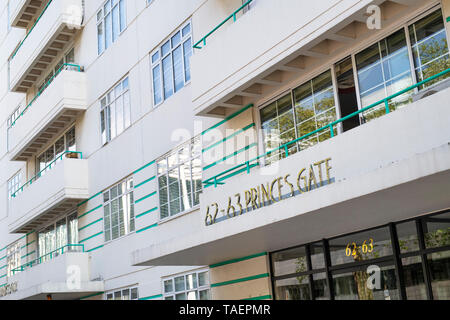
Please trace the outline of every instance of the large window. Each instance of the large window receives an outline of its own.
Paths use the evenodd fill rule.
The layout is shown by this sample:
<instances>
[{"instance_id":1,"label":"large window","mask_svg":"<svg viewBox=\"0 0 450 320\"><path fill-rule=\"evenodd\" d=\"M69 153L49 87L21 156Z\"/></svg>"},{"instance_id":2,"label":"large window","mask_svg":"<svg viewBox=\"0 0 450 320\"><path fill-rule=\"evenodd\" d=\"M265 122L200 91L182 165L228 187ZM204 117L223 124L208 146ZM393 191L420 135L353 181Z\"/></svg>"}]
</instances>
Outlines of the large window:
<instances>
[{"instance_id":1,"label":"large window","mask_svg":"<svg viewBox=\"0 0 450 320\"><path fill-rule=\"evenodd\" d=\"M126 77L101 99L101 111L100 115L101 125L101 131L102 143L105 144L113 139L131 125L131 109L128 77Z\"/></svg>"},{"instance_id":2,"label":"large window","mask_svg":"<svg viewBox=\"0 0 450 320\"><path fill-rule=\"evenodd\" d=\"M10 128L15 121L19 118L20 114L20 107L21 106L17 107L15 111L8 117L7 122L7 127Z\"/></svg>"},{"instance_id":3,"label":"large window","mask_svg":"<svg viewBox=\"0 0 450 320\"><path fill-rule=\"evenodd\" d=\"M399 299L418 300L435 299L450 300L450 212L445 212L346 235L275 252L270 255L273 269L273 285L276 299L287 300L335 299L340 300L394 300Z\"/></svg>"},{"instance_id":4,"label":"large window","mask_svg":"<svg viewBox=\"0 0 450 320\"><path fill-rule=\"evenodd\" d=\"M22 176L20 171L13 176L13 177L8 180L8 200L10 200L16 192L18 193L20 192L19 189L21 185L21 180Z\"/></svg>"},{"instance_id":5,"label":"large window","mask_svg":"<svg viewBox=\"0 0 450 320\"><path fill-rule=\"evenodd\" d=\"M103 193L104 225L104 233L105 241L109 241L125 235L135 230L135 224L133 187L133 178L131 177L112 187Z\"/></svg>"},{"instance_id":6,"label":"large window","mask_svg":"<svg viewBox=\"0 0 450 320\"><path fill-rule=\"evenodd\" d=\"M109 0L104 3L102 8L97 12L97 34L98 54L100 54L109 47L112 43L116 41L121 32L125 29L127 24L126 13L126 7L125 0Z\"/></svg>"},{"instance_id":7,"label":"large window","mask_svg":"<svg viewBox=\"0 0 450 320\"><path fill-rule=\"evenodd\" d=\"M127 288L118 290L114 290L106 293L106 300L139 300L138 289L137 287L133 287L131 288Z\"/></svg>"},{"instance_id":8,"label":"large window","mask_svg":"<svg viewBox=\"0 0 450 320\"><path fill-rule=\"evenodd\" d=\"M450 62L448 46L444 21L441 9L412 24L409 28L409 32L412 46L412 49L417 80L419 82L432 76L450 67ZM431 85L434 82L430 82L427 86ZM438 81L442 80L442 78L437 80Z\"/></svg>"},{"instance_id":9,"label":"large window","mask_svg":"<svg viewBox=\"0 0 450 320\"><path fill-rule=\"evenodd\" d=\"M38 232L38 248L40 263L49 260L58 255L68 251L80 251L80 248L75 246L66 246L71 245L78 244L78 224L77 213L73 213L55 222Z\"/></svg>"},{"instance_id":10,"label":"large window","mask_svg":"<svg viewBox=\"0 0 450 320\"><path fill-rule=\"evenodd\" d=\"M40 176L46 173L45 172L51 169L49 165L54 162L60 161L60 156L66 151L76 151L75 126L73 126L57 139L56 142L49 147L42 153L37 157L37 163L36 161L37 168L37 172L41 172Z\"/></svg>"},{"instance_id":11,"label":"large window","mask_svg":"<svg viewBox=\"0 0 450 320\"><path fill-rule=\"evenodd\" d=\"M153 84L153 89L154 105L157 105L184 87L191 77L190 70L190 58L192 55L191 23L187 23L173 35L159 48L151 54L151 64Z\"/></svg>"},{"instance_id":12,"label":"large window","mask_svg":"<svg viewBox=\"0 0 450 320\"><path fill-rule=\"evenodd\" d=\"M201 162L201 145L200 138L196 137L189 142L184 144L157 161L158 178L160 209L160 218L164 219L185 211L199 204L199 195L202 189L202 184L201 175L202 171Z\"/></svg>"},{"instance_id":13,"label":"large window","mask_svg":"<svg viewBox=\"0 0 450 320\"><path fill-rule=\"evenodd\" d=\"M6 271L7 278L15 274L13 271L21 266L21 247L19 241L16 242L7 247L6 256L7 273Z\"/></svg>"},{"instance_id":14,"label":"large window","mask_svg":"<svg viewBox=\"0 0 450 320\"><path fill-rule=\"evenodd\" d=\"M206 270L202 270L194 272L163 279L163 284L164 300L211 300L210 295L209 272Z\"/></svg>"},{"instance_id":15,"label":"large window","mask_svg":"<svg viewBox=\"0 0 450 320\"><path fill-rule=\"evenodd\" d=\"M298 87L291 92L260 110L264 143L266 152L274 149L286 143L295 139L306 135L336 120L336 112L332 80L331 71L327 71ZM328 129L316 134L312 135L296 144L289 145L289 155L298 151L298 147L302 150L331 137L330 129ZM267 165L271 163L285 157L285 149L269 154L266 160Z\"/></svg>"}]
</instances>

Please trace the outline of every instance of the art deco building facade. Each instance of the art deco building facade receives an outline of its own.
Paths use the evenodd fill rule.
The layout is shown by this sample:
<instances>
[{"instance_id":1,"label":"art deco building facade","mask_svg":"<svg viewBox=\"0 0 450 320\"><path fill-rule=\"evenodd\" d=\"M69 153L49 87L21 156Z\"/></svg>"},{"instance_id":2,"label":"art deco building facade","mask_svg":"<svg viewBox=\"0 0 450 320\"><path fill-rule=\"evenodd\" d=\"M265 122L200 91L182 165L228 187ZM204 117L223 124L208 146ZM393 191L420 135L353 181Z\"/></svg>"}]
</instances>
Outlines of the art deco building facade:
<instances>
[{"instance_id":1,"label":"art deco building facade","mask_svg":"<svg viewBox=\"0 0 450 320\"><path fill-rule=\"evenodd\" d=\"M292 0L0 0L0 299L118 299L122 300L249 299L305 300L316 299L450 299L450 49L450 0L330 0L313 2Z\"/></svg>"}]
</instances>

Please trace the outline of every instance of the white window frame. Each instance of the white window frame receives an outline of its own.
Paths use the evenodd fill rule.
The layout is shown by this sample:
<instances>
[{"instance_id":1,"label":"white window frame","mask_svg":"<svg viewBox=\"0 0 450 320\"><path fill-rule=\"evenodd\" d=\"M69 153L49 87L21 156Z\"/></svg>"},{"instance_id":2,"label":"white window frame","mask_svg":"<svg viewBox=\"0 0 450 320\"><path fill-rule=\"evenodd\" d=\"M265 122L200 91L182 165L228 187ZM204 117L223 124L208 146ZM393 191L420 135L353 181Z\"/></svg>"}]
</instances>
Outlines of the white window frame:
<instances>
[{"instance_id":1,"label":"white window frame","mask_svg":"<svg viewBox=\"0 0 450 320\"><path fill-rule=\"evenodd\" d=\"M16 194L16 195L21 192L20 189L22 180L22 176L21 171L17 171L8 181L7 184L8 191L7 189L8 200L10 200L14 197L12 196L15 192Z\"/></svg>"},{"instance_id":2,"label":"white window frame","mask_svg":"<svg viewBox=\"0 0 450 320\"><path fill-rule=\"evenodd\" d=\"M107 243L121 238L136 231L136 217L135 213L134 186L134 180L133 176L130 176L108 188L102 192L103 200L103 222L104 242ZM120 219L117 224L118 230L118 236L114 238L112 232L113 227L112 223L111 204L113 200L119 199L124 196L127 197L129 194L130 203L126 203L130 208L130 212L124 213L127 220L126 222L124 218L124 234L120 236ZM124 183L126 187L126 191L121 194L117 193L118 194L114 197L111 196L111 190L115 188L119 191L120 186ZM110 227L106 228L106 217L105 212L107 205L109 212L109 226ZM109 239L106 237L109 231ZM131 206L133 214L131 217ZM107 198L106 198L105 194L108 194Z\"/></svg>"},{"instance_id":3,"label":"white window frame","mask_svg":"<svg viewBox=\"0 0 450 320\"><path fill-rule=\"evenodd\" d=\"M192 165L191 165L194 160L200 160L200 170L202 170L201 163L202 165L201 140L201 136L197 136L180 145L156 160L157 170L157 177L159 213L159 220L160 222L169 220L182 214L193 210L199 207L201 203L194 204L195 187L194 184ZM168 217L161 218L161 208L160 181L159 177L164 176L168 177L170 171L176 169L178 170L178 177L180 201L180 208L182 195L180 179L180 167L186 164L190 164L190 175L191 190L190 194L192 203L191 207L172 215L170 213L170 201L171 203L169 180L166 179L168 213ZM189 157L180 163L179 159L179 151L187 147L189 150ZM158 164L164 161L166 165L166 171L160 174ZM176 154L176 164L172 166L169 166L169 157ZM194 151L197 141L199 150ZM200 193L204 190L202 185Z\"/></svg>"},{"instance_id":4,"label":"white window frame","mask_svg":"<svg viewBox=\"0 0 450 320\"><path fill-rule=\"evenodd\" d=\"M181 90L191 82L190 62L189 65L189 79L187 79L185 60L185 53L184 44L188 41L190 41L190 46L191 54L189 60L193 54L193 50L192 46L193 42L193 32L191 19L190 19L168 37L149 55L152 92L152 100L154 108L158 107L158 106ZM176 91L174 62L173 59L173 52L181 46L182 58L183 86ZM171 95L165 98L164 89L163 60L170 56L171 58L171 67L173 91ZM153 73L154 69L159 67L160 73L160 79L159 84L161 95L161 99L158 103L155 99L155 85ZM172 38L180 32L181 40L173 49L172 44ZM170 49L164 56L161 48L168 43L170 44ZM188 32L183 37L183 31L187 26L191 26Z\"/></svg>"},{"instance_id":5,"label":"white window frame","mask_svg":"<svg viewBox=\"0 0 450 320\"><path fill-rule=\"evenodd\" d=\"M123 78L110 89L105 95L101 97L100 102L100 134L102 146L108 143L113 140L131 126L131 106L130 83L128 75ZM115 113L114 118L114 125L111 121L111 117L110 115L111 109L111 105L114 104L114 112L117 112L116 103L119 99L122 99L122 105L123 115L122 113L123 126L122 131L118 134L117 125L117 113ZM121 86L120 94L116 95L116 89ZM114 126L114 136L112 137L111 129L113 124ZM125 116L127 111L129 118L127 123ZM128 98L128 105L125 104L125 99L126 95ZM103 123L105 132L103 134L102 127L102 121ZM124 89L125 82L127 87ZM126 112L126 107L128 109Z\"/></svg>"},{"instance_id":6,"label":"white window frame","mask_svg":"<svg viewBox=\"0 0 450 320\"><path fill-rule=\"evenodd\" d=\"M127 5L126 0L105 0L99 10L96 13L96 22L97 44L97 52L98 56L107 50L122 34L127 28ZM113 29L114 23L112 13L117 6L118 14L118 21L115 23L118 23L118 34L115 40L113 34ZM111 21L109 25L111 29L110 31L111 37L110 42L107 42L106 35L106 18L109 14L111 18ZM101 49L99 46L99 36L98 29L100 25L103 31L103 41ZM121 17L124 17L125 21L121 22ZM125 3L121 9L120 3ZM124 12L122 14L122 8ZM109 44L107 48L107 43Z\"/></svg>"},{"instance_id":7,"label":"white window frame","mask_svg":"<svg viewBox=\"0 0 450 320\"><path fill-rule=\"evenodd\" d=\"M124 288L111 290L106 292L104 298L106 300L116 300L115 297L115 296L120 294L120 299L116 299L119 300L139 300L139 289L137 285L136 286L126 287ZM124 291L128 291L129 293L129 299L123 299L123 293ZM131 296L131 294L132 290L136 290L136 298L132 299ZM109 298L111 297L112 299Z\"/></svg>"},{"instance_id":8,"label":"white window frame","mask_svg":"<svg viewBox=\"0 0 450 320\"><path fill-rule=\"evenodd\" d=\"M199 269L186 272L161 278L161 291L163 294L163 300L176 300L176 296L183 294L187 295L190 292L196 292L196 299L194 300L199 300L199 292L204 291L208 291L208 299L206 300L211 300L211 295L210 274L209 269ZM187 286L187 276L193 275L191 274L195 274L196 278L196 288L187 289L186 284ZM179 278L184 276L184 290L176 291L175 286L175 278ZM207 273L207 283L201 287L199 284L199 273ZM165 287L165 282L171 282L172 288L174 290L166 292Z\"/></svg>"},{"instance_id":9,"label":"white window frame","mask_svg":"<svg viewBox=\"0 0 450 320\"><path fill-rule=\"evenodd\" d=\"M18 240L8 246L6 250L6 274L7 278L8 278L14 275L12 271L13 270L18 268L21 267L21 247L20 240Z\"/></svg>"},{"instance_id":10,"label":"white window frame","mask_svg":"<svg viewBox=\"0 0 450 320\"><path fill-rule=\"evenodd\" d=\"M12 124L19 118L20 114L20 112L21 106L19 105L10 115L7 120L7 127L8 129L11 128Z\"/></svg>"}]
</instances>

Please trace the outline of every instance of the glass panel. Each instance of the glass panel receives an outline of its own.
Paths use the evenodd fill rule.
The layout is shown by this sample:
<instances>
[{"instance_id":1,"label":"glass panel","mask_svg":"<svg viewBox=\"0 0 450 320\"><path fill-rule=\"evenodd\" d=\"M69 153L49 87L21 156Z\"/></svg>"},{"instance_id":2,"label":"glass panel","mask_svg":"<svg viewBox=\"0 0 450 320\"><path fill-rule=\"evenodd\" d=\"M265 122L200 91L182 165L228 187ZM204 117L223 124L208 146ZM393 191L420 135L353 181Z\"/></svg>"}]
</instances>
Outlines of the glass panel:
<instances>
[{"instance_id":1,"label":"glass panel","mask_svg":"<svg viewBox=\"0 0 450 320\"><path fill-rule=\"evenodd\" d=\"M129 127L131 124L131 109L130 100L129 91L127 91L123 94L124 106L124 124L125 128Z\"/></svg>"},{"instance_id":2,"label":"glass panel","mask_svg":"<svg viewBox=\"0 0 450 320\"><path fill-rule=\"evenodd\" d=\"M424 280L422 264L422 260L420 256L415 256L402 259L403 272L406 294L408 300L427 300L426 288Z\"/></svg>"},{"instance_id":3,"label":"glass panel","mask_svg":"<svg viewBox=\"0 0 450 320\"><path fill-rule=\"evenodd\" d=\"M173 291L173 280L171 279L169 280L164 281L164 291L165 293L169 293Z\"/></svg>"},{"instance_id":4,"label":"glass panel","mask_svg":"<svg viewBox=\"0 0 450 320\"><path fill-rule=\"evenodd\" d=\"M162 56L164 56L170 52L171 46L170 41L167 41L166 43L162 45L161 50Z\"/></svg>"},{"instance_id":5,"label":"glass panel","mask_svg":"<svg viewBox=\"0 0 450 320\"><path fill-rule=\"evenodd\" d=\"M203 291L199 291L199 300L209 300L209 290L201 290Z\"/></svg>"},{"instance_id":6,"label":"glass panel","mask_svg":"<svg viewBox=\"0 0 450 320\"><path fill-rule=\"evenodd\" d=\"M192 47L191 38L188 39L188 40L183 43L184 60L185 76L185 80L186 82L190 81L191 77L190 70L190 59L192 55Z\"/></svg>"},{"instance_id":7,"label":"glass panel","mask_svg":"<svg viewBox=\"0 0 450 320\"><path fill-rule=\"evenodd\" d=\"M340 238L329 240L330 253L332 265L337 265L345 263L349 263L357 261L368 260L382 257L392 255L392 248L389 229L386 227L384 228L376 229L355 234L344 236Z\"/></svg>"},{"instance_id":8,"label":"glass panel","mask_svg":"<svg viewBox=\"0 0 450 320\"><path fill-rule=\"evenodd\" d=\"M105 18L104 24L105 30L105 49L106 49L111 45L112 41L112 22L111 15L109 12Z\"/></svg>"},{"instance_id":9,"label":"glass panel","mask_svg":"<svg viewBox=\"0 0 450 320\"><path fill-rule=\"evenodd\" d=\"M275 294L277 300L311 300L310 290L308 276L304 275L305 276L299 276L291 278L280 280L275 281Z\"/></svg>"},{"instance_id":10,"label":"glass panel","mask_svg":"<svg viewBox=\"0 0 450 320\"><path fill-rule=\"evenodd\" d=\"M448 212L443 214L423 219L423 227L425 242L425 246L428 248L433 248L445 246L450 244L450 212Z\"/></svg>"},{"instance_id":11,"label":"glass panel","mask_svg":"<svg viewBox=\"0 0 450 320\"><path fill-rule=\"evenodd\" d=\"M311 244L310 246L311 266L313 270L316 269L320 269L325 268L325 263L323 249L323 245L320 241L319 243Z\"/></svg>"},{"instance_id":12,"label":"glass panel","mask_svg":"<svg viewBox=\"0 0 450 320\"><path fill-rule=\"evenodd\" d=\"M179 45L181 41L181 34L182 33L178 32L173 36L172 35L171 42L172 48L173 48L177 47L178 43Z\"/></svg>"},{"instance_id":13,"label":"glass panel","mask_svg":"<svg viewBox=\"0 0 450 320\"><path fill-rule=\"evenodd\" d=\"M313 288L314 296L315 300L328 300L329 298L328 291L328 287L325 273L320 273L316 274L313 274Z\"/></svg>"},{"instance_id":14,"label":"glass panel","mask_svg":"<svg viewBox=\"0 0 450 320\"><path fill-rule=\"evenodd\" d=\"M195 291L190 291L192 292L188 292L187 295L187 300L197 300L197 292Z\"/></svg>"},{"instance_id":15,"label":"glass panel","mask_svg":"<svg viewBox=\"0 0 450 320\"><path fill-rule=\"evenodd\" d=\"M179 91L184 85L183 63L182 49L180 45L179 47L174 50L172 54L173 60L174 75L175 87L175 92Z\"/></svg>"},{"instance_id":16,"label":"glass panel","mask_svg":"<svg viewBox=\"0 0 450 320\"><path fill-rule=\"evenodd\" d=\"M120 30L119 21L119 7L117 6L115 6L112 11L112 41L114 42L117 38L119 34Z\"/></svg>"},{"instance_id":17,"label":"glass panel","mask_svg":"<svg viewBox=\"0 0 450 320\"><path fill-rule=\"evenodd\" d=\"M120 32L121 32L125 29L127 21L126 20L126 9L125 0L120 0L119 4L120 8Z\"/></svg>"},{"instance_id":18,"label":"glass panel","mask_svg":"<svg viewBox=\"0 0 450 320\"><path fill-rule=\"evenodd\" d=\"M138 298L138 289L136 288L132 288L131 291L131 300L137 300Z\"/></svg>"},{"instance_id":19,"label":"glass panel","mask_svg":"<svg viewBox=\"0 0 450 320\"><path fill-rule=\"evenodd\" d=\"M280 252L275 252L272 256L274 275L277 276L298 273L304 272L308 270L307 265L307 260L305 248L304 246Z\"/></svg>"},{"instance_id":20,"label":"glass panel","mask_svg":"<svg viewBox=\"0 0 450 320\"><path fill-rule=\"evenodd\" d=\"M395 266L386 265L388 266L379 266L380 270L379 272L369 272L368 266L363 266L355 267L353 272L346 272L339 274L333 274L333 280L336 300L399 300L399 291L396 282Z\"/></svg>"},{"instance_id":21,"label":"glass panel","mask_svg":"<svg viewBox=\"0 0 450 320\"><path fill-rule=\"evenodd\" d=\"M399 242L400 252L403 253L411 252L419 250L419 243L417 234L416 223L415 221L407 222L396 225L398 241Z\"/></svg>"},{"instance_id":22,"label":"glass panel","mask_svg":"<svg viewBox=\"0 0 450 320\"><path fill-rule=\"evenodd\" d=\"M204 286L209 285L208 272L206 271L204 272L198 273L198 281L199 287L200 287Z\"/></svg>"},{"instance_id":23,"label":"glass panel","mask_svg":"<svg viewBox=\"0 0 450 320\"><path fill-rule=\"evenodd\" d=\"M439 252L428 255L428 262L430 270L433 295L434 300L450 300L450 251L445 251L443 252Z\"/></svg>"},{"instance_id":24,"label":"glass panel","mask_svg":"<svg viewBox=\"0 0 450 320\"><path fill-rule=\"evenodd\" d=\"M157 66L153 68L153 85L154 99L154 103L155 105L160 103L162 100L161 78L161 71L160 69L161 67L159 63Z\"/></svg>"},{"instance_id":25,"label":"glass panel","mask_svg":"<svg viewBox=\"0 0 450 320\"><path fill-rule=\"evenodd\" d=\"M172 60L170 56L167 56L167 57L163 59L162 63L164 88L164 99L166 99L173 95L174 89L173 77L173 73Z\"/></svg>"},{"instance_id":26,"label":"glass panel","mask_svg":"<svg viewBox=\"0 0 450 320\"><path fill-rule=\"evenodd\" d=\"M184 37L188 35L191 31L191 26L192 25L188 24L182 29L182 36Z\"/></svg>"},{"instance_id":27,"label":"glass panel","mask_svg":"<svg viewBox=\"0 0 450 320\"><path fill-rule=\"evenodd\" d=\"M197 277L196 273L191 274L187 275L186 276L186 289L189 290L196 289L197 287Z\"/></svg>"},{"instance_id":28,"label":"glass panel","mask_svg":"<svg viewBox=\"0 0 450 320\"><path fill-rule=\"evenodd\" d=\"M185 290L185 281L184 276L174 277L175 287L175 291L177 292Z\"/></svg>"},{"instance_id":29,"label":"glass panel","mask_svg":"<svg viewBox=\"0 0 450 320\"><path fill-rule=\"evenodd\" d=\"M186 293L179 293L181 294L176 294L175 297L176 300L186 300Z\"/></svg>"}]
</instances>

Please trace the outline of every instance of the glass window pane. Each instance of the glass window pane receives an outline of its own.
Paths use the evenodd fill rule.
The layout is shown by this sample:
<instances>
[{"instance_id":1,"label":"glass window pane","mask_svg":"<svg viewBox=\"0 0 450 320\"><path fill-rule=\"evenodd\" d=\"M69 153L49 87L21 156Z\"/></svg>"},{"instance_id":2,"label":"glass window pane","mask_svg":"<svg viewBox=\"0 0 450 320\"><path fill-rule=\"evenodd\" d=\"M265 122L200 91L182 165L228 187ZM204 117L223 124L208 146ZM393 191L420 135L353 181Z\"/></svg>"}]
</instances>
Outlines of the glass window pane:
<instances>
[{"instance_id":1,"label":"glass window pane","mask_svg":"<svg viewBox=\"0 0 450 320\"><path fill-rule=\"evenodd\" d=\"M165 293L169 293L173 291L173 280L171 279L169 280L164 281L164 291Z\"/></svg>"},{"instance_id":2,"label":"glass window pane","mask_svg":"<svg viewBox=\"0 0 450 320\"><path fill-rule=\"evenodd\" d=\"M175 85L175 92L179 91L184 85L183 63L182 49L180 45L179 47L174 50L172 54L173 60L174 75Z\"/></svg>"},{"instance_id":3,"label":"glass window pane","mask_svg":"<svg viewBox=\"0 0 450 320\"><path fill-rule=\"evenodd\" d=\"M125 28L127 23L126 18L126 9L125 0L120 0L119 4L120 8L120 32L122 32Z\"/></svg>"},{"instance_id":4,"label":"glass window pane","mask_svg":"<svg viewBox=\"0 0 450 320\"><path fill-rule=\"evenodd\" d=\"M450 251L445 251L443 252L439 252L433 253L428 255L428 262L430 270L433 295L434 300L450 300Z\"/></svg>"},{"instance_id":5,"label":"glass window pane","mask_svg":"<svg viewBox=\"0 0 450 320\"><path fill-rule=\"evenodd\" d=\"M208 272L206 271L204 272L202 272L198 273L198 281L199 287L205 286L210 284L209 283Z\"/></svg>"},{"instance_id":6,"label":"glass window pane","mask_svg":"<svg viewBox=\"0 0 450 320\"><path fill-rule=\"evenodd\" d=\"M162 45L161 50L162 56L164 56L170 52L171 46L170 41L167 41L166 43Z\"/></svg>"},{"instance_id":7,"label":"glass window pane","mask_svg":"<svg viewBox=\"0 0 450 320\"><path fill-rule=\"evenodd\" d=\"M163 59L162 63L163 75L164 99L166 99L173 95L174 89L173 77L173 73L172 60L170 55Z\"/></svg>"},{"instance_id":8,"label":"glass window pane","mask_svg":"<svg viewBox=\"0 0 450 320\"><path fill-rule=\"evenodd\" d=\"M131 300L137 300L139 298L138 295L138 288L132 288L131 291Z\"/></svg>"},{"instance_id":9,"label":"glass window pane","mask_svg":"<svg viewBox=\"0 0 450 320\"><path fill-rule=\"evenodd\" d=\"M201 290L203 291L199 291L199 300L207 300L211 299L209 297L209 290Z\"/></svg>"},{"instance_id":10,"label":"glass window pane","mask_svg":"<svg viewBox=\"0 0 450 320\"><path fill-rule=\"evenodd\" d=\"M326 275L325 273L316 273L318 274L313 274L313 285L314 299L317 300L327 300L329 299L328 290L328 286L327 282Z\"/></svg>"},{"instance_id":11,"label":"glass window pane","mask_svg":"<svg viewBox=\"0 0 450 320\"><path fill-rule=\"evenodd\" d=\"M191 38L188 39L188 40L183 43L184 60L185 74L185 80L186 82L190 81L191 77L190 68L190 59L192 55L192 47Z\"/></svg>"},{"instance_id":12,"label":"glass window pane","mask_svg":"<svg viewBox=\"0 0 450 320\"><path fill-rule=\"evenodd\" d=\"M188 24L184 27L183 26L182 32L182 36L184 37L188 35L191 31L191 26L192 25Z\"/></svg>"},{"instance_id":13,"label":"glass window pane","mask_svg":"<svg viewBox=\"0 0 450 320\"><path fill-rule=\"evenodd\" d=\"M155 67L154 67L152 71L153 75L153 85L154 103L155 105L160 103L162 100L161 78L161 69L160 71L161 65L159 64Z\"/></svg>"},{"instance_id":14,"label":"glass window pane","mask_svg":"<svg viewBox=\"0 0 450 320\"><path fill-rule=\"evenodd\" d=\"M426 288L424 280L422 264L422 260L420 256L414 256L402 259L403 273L406 295L408 300L427 300Z\"/></svg>"},{"instance_id":15,"label":"glass window pane","mask_svg":"<svg viewBox=\"0 0 450 320\"><path fill-rule=\"evenodd\" d=\"M104 24L105 32L105 49L106 49L111 45L112 41L112 20L111 15L109 12L105 18Z\"/></svg>"},{"instance_id":16,"label":"glass window pane","mask_svg":"<svg viewBox=\"0 0 450 320\"><path fill-rule=\"evenodd\" d=\"M311 265L312 269L320 269L325 268L325 263L323 249L323 245L320 241L319 243L311 244L310 247Z\"/></svg>"},{"instance_id":17,"label":"glass window pane","mask_svg":"<svg viewBox=\"0 0 450 320\"><path fill-rule=\"evenodd\" d=\"M307 259L305 247L300 247L283 251L274 253L272 256L274 275L277 276L298 273L304 272L308 270L307 265Z\"/></svg>"},{"instance_id":18,"label":"glass window pane","mask_svg":"<svg viewBox=\"0 0 450 320\"><path fill-rule=\"evenodd\" d=\"M112 41L114 42L117 38L119 34L120 30L119 21L119 7L117 6L115 6L112 11Z\"/></svg>"},{"instance_id":19,"label":"glass window pane","mask_svg":"<svg viewBox=\"0 0 450 320\"><path fill-rule=\"evenodd\" d=\"M308 276L304 275L275 281L275 295L277 300L311 300Z\"/></svg>"},{"instance_id":20,"label":"glass window pane","mask_svg":"<svg viewBox=\"0 0 450 320\"><path fill-rule=\"evenodd\" d=\"M434 216L427 218L423 219L423 228L425 240L425 246L428 248L433 248L445 246L450 244L450 213L446 213Z\"/></svg>"},{"instance_id":21,"label":"glass window pane","mask_svg":"<svg viewBox=\"0 0 450 320\"><path fill-rule=\"evenodd\" d=\"M405 253L409 252L418 251L419 249L419 243L417 233L416 224L415 220L410 222L402 223L396 225L398 241L401 253Z\"/></svg>"},{"instance_id":22,"label":"glass window pane","mask_svg":"<svg viewBox=\"0 0 450 320\"><path fill-rule=\"evenodd\" d=\"M178 46L179 43L180 45L181 39L181 34L182 33L178 32L173 36L172 35L171 42L172 48L174 48Z\"/></svg>"},{"instance_id":23,"label":"glass window pane","mask_svg":"<svg viewBox=\"0 0 450 320\"><path fill-rule=\"evenodd\" d=\"M177 292L185 290L185 281L184 276L174 277L175 287L175 291Z\"/></svg>"},{"instance_id":24,"label":"glass window pane","mask_svg":"<svg viewBox=\"0 0 450 320\"><path fill-rule=\"evenodd\" d=\"M186 290L190 290L198 288L197 287L197 277L196 273L191 274L187 275L186 276Z\"/></svg>"}]
</instances>

